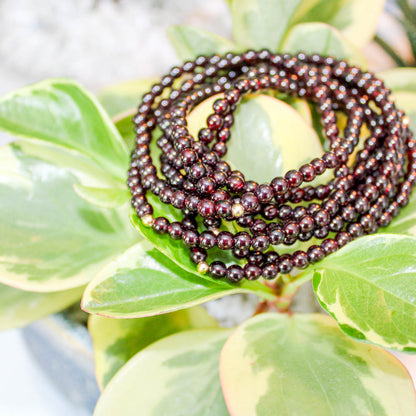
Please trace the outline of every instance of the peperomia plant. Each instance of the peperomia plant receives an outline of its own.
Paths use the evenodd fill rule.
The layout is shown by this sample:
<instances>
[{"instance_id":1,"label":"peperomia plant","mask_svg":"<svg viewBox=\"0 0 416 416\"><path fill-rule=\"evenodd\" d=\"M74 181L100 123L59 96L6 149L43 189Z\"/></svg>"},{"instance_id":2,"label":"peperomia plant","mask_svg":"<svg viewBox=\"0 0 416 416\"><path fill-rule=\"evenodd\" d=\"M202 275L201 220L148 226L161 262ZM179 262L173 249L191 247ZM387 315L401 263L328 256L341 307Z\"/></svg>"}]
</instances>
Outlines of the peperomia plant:
<instances>
[{"instance_id":1,"label":"peperomia plant","mask_svg":"<svg viewBox=\"0 0 416 416\"><path fill-rule=\"evenodd\" d=\"M81 307L90 314L89 328L94 344L97 378L103 393L96 408L95 415L271 415L416 415L416 400L412 380L403 366L384 348L410 352L416 351L416 199L415 195L390 226L373 235L362 237L298 274L279 276L273 283L263 280L234 284L198 273L185 248L144 227L135 214L129 214L129 194L125 186L129 157L135 138L132 117L141 96L153 85L153 80L124 83L104 89L96 99L75 81L54 79L20 89L0 99L0 128L19 138L0 150L0 219L1 223L0 324L2 329L26 324L81 300ZM372 37L384 2L379 0L311 1L230 0L234 41L188 26L175 26L168 33L181 59L192 59L199 55L267 48L275 52L329 54L365 68L366 62L360 50ZM315 108L305 100L281 94L253 94L237 108L226 160L257 181L265 181L322 154L326 146ZM224 329L200 306L203 302L241 292L259 296L259 312L273 310L281 313L259 313L236 328ZM413 127L416 123L416 72L410 68L378 74L392 89L399 107L405 109ZM312 280L317 299L329 314L292 314L291 303L300 285ZM213 99L202 102L187 117L189 129L196 136L211 110ZM160 214L175 221L179 213L153 197L152 204ZM255 157L261 157L262 164L252 164ZM345 122L339 114L340 128Z\"/></svg>"}]
</instances>

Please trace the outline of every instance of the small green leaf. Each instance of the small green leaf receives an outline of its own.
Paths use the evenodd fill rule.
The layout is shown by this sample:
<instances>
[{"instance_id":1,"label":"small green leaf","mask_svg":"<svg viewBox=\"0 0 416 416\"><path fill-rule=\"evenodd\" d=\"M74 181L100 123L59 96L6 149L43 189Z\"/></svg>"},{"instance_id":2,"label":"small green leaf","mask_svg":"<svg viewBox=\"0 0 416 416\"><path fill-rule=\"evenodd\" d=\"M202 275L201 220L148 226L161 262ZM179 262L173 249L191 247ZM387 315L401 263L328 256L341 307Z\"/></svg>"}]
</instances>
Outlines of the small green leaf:
<instances>
[{"instance_id":1,"label":"small green leaf","mask_svg":"<svg viewBox=\"0 0 416 416\"><path fill-rule=\"evenodd\" d=\"M88 327L93 340L95 364L97 380L100 387L104 388L123 365L138 352L154 342L171 334L193 328L210 328L217 327L217 322L201 307L195 307L189 309L146 318L134 319L119 319L107 318L96 315L91 315L88 322Z\"/></svg>"},{"instance_id":2,"label":"small green leaf","mask_svg":"<svg viewBox=\"0 0 416 416\"><path fill-rule=\"evenodd\" d=\"M244 281L238 285L234 284L229 284L222 280L218 281L210 278L206 275L199 274L194 263L190 259L189 252L189 248L185 247L182 241L178 240L173 240L167 235L161 235L154 232L152 228L145 227L135 213L131 213L131 221L135 228L154 246L162 253L178 265L182 269L194 275L199 279L203 279L213 283L224 285L230 289L240 289L240 291L251 291L264 298L274 300L275 296L270 288L257 281ZM214 258L222 261L227 264L232 257L229 251L223 251L218 249Z\"/></svg>"},{"instance_id":3,"label":"small green leaf","mask_svg":"<svg viewBox=\"0 0 416 416\"><path fill-rule=\"evenodd\" d=\"M108 86L100 90L98 94L98 98L100 102L109 115L113 117L129 110L137 108L143 95L150 90L153 84L159 81L156 77L149 79L143 79L127 81Z\"/></svg>"},{"instance_id":4,"label":"small green leaf","mask_svg":"<svg viewBox=\"0 0 416 416\"><path fill-rule=\"evenodd\" d=\"M261 416L268 415L291 416L297 415L318 416L407 416L416 414L416 399L411 377L401 363L391 354L378 347L358 343L342 334L330 317L320 314L311 315L307 314L292 315L274 314L269 313L257 316L245 322L233 333L225 344L220 357L220 376L224 397L231 416Z\"/></svg>"},{"instance_id":5,"label":"small green leaf","mask_svg":"<svg viewBox=\"0 0 416 416\"><path fill-rule=\"evenodd\" d=\"M134 356L116 375L106 388L98 402L93 416L113 416L117 414L128 416L144 415L149 416L191 416L202 415L229 416L222 395L218 372L218 362L221 349L231 330L223 329L187 331L172 335L151 345Z\"/></svg>"},{"instance_id":6,"label":"small green leaf","mask_svg":"<svg viewBox=\"0 0 416 416\"><path fill-rule=\"evenodd\" d=\"M363 67L367 66L364 56L336 29L324 23L318 23L305 23L296 25L290 30L285 38L281 48L282 52L287 52L293 54L300 52L304 52L309 54L316 53L323 55L328 55L333 56L338 59L346 59L349 63L358 65Z\"/></svg>"},{"instance_id":7,"label":"small green leaf","mask_svg":"<svg viewBox=\"0 0 416 416\"><path fill-rule=\"evenodd\" d=\"M115 256L139 240L137 234L129 224L127 207L119 210L97 208L84 201L74 192L73 185L81 181L72 173L78 170L74 167L70 167L71 155L66 153L64 160L64 167L58 167L53 164L25 154L22 149L34 150L37 146L18 143L14 143L0 149L0 236L0 282L25 290L47 292L53 292L85 285L97 272ZM53 160L53 146L45 148L46 158ZM79 176L88 178L87 165L80 164L87 169L82 172L78 171ZM55 154L56 163L61 160L62 154L58 150ZM36 152L43 153L39 147Z\"/></svg>"},{"instance_id":8,"label":"small green leaf","mask_svg":"<svg viewBox=\"0 0 416 416\"><path fill-rule=\"evenodd\" d=\"M45 293L24 291L5 285L0 284L0 330L24 326L38 319L40 319L50 314L55 313L69 306L77 301L81 298L84 288L83 287L62 291Z\"/></svg>"},{"instance_id":9,"label":"small green leaf","mask_svg":"<svg viewBox=\"0 0 416 416\"><path fill-rule=\"evenodd\" d=\"M235 45L229 40L213 33L195 27L184 25L173 25L168 30L168 36L179 57L184 61L194 59L199 55L225 54L235 49Z\"/></svg>"},{"instance_id":10,"label":"small green leaf","mask_svg":"<svg viewBox=\"0 0 416 416\"><path fill-rule=\"evenodd\" d=\"M378 234L360 238L352 242L306 271L305 275L313 275L314 290L321 304L338 322L342 330L353 338L400 350L416 351L416 238L391 234Z\"/></svg>"},{"instance_id":11,"label":"small green leaf","mask_svg":"<svg viewBox=\"0 0 416 416\"><path fill-rule=\"evenodd\" d=\"M147 242L141 242L132 247L103 269L90 283L85 291L81 306L85 311L111 317L127 317L132 318L150 316L187 308L234 293L255 293L261 296L273 298L273 296L266 287L256 281L257 285L236 285L223 281L218 281L202 275L193 274L182 268Z\"/></svg>"},{"instance_id":12,"label":"small green leaf","mask_svg":"<svg viewBox=\"0 0 416 416\"><path fill-rule=\"evenodd\" d=\"M251 96L238 107L235 115L235 119L231 132L232 137L228 144L226 159L234 168L243 171L246 178L260 182L269 181L275 176L285 174L288 170L296 168L316 157L322 155L323 151L320 141L313 129L294 108L282 101L263 94ZM206 100L195 108L187 118L189 130L194 137L198 137L198 131L205 126L207 116L213 112L212 103L222 95L218 94ZM254 163L260 159L261 163Z\"/></svg>"},{"instance_id":13,"label":"small green leaf","mask_svg":"<svg viewBox=\"0 0 416 416\"><path fill-rule=\"evenodd\" d=\"M232 3L232 14L233 32L234 38L239 46L243 48L251 48L258 49L267 48L274 52L278 51L282 40L287 30L291 25L296 11L302 0L293 0L289 1L285 0L234 0Z\"/></svg>"},{"instance_id":14,"label":"small green leaf","mask_svg":"<svg viewBox=\"0 0 416 416\"><path fill-rule=\"evenodd\" d=\"M0 128L10 134L26 138L33 138L60 145L67 148L76 150L88 156L103 170L124 181L125 177L125 170L128 163L128 151L122 139L108 116L97 101L84 89L79 84L68 80L53 79L22 88L7 95L0 99Z\"/></svg>"},{"instance_id":15,"label":"small green leaf","mask_svg":"<svg viewBox=\"0 0 416 416\"><path fill-rule=\"evenodd\" d=\"M379 18L383 11L385 0L338 0L334 1L322 0L303 0L301 5L297 10L294 20L296 23L313 22L321 22L326 23L336 28L353 44L360 48L364 47L371 40L375 34Z\"/></svg>"},{"instance_id":16,"label":"small green leaf","mask_svg":"<svg viewBox=\"0 0 416 416\"><path fill-rule=\"evenodd\" d=\"M130 200L130 195L127 189L117 188L104 188L90 187L79 184L75 184L74 187L75 192L83 199L91 204L104 208L113 208L120 207Z\"/></svg>"}]
</instances>

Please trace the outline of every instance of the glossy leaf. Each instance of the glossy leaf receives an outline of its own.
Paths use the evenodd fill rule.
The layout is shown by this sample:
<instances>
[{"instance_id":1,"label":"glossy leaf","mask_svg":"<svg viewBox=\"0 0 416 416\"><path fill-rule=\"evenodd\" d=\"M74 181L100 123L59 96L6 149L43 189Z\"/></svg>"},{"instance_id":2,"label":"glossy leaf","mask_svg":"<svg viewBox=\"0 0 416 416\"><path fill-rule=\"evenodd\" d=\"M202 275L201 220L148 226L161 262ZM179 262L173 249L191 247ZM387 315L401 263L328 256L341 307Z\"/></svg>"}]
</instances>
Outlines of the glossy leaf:
<instances>
[{"instance_id":1,"label":"glossy leaf","mask_svg":"<svg viewBox=\"0 0 416 416\"><path fill-rule=\"evenodd\" d=\"M329 24L339 30L351 43L360 48L366 45L374 36L380 16L383 12L385 0L337 0L333 1L321 0L303 0L300 6L297 10L294 20L297 22L321 22Z\"/></svg>"},{"instance_id":2,"label":"glossy leaf","mask_svg":"<svg viewBox=\"0 0 416 416\"><path fill-rule=\"evenodd\" d=\"M322 155L323 150L319 139L310 125L306 123L296 110L282 101L266 95L252 95L238 107L235 116L235 121L231 131L231 139L228 143L228 151L225 158L234 168L243 171L246 178L260 182L270 181L275 176L284 174L291 169L299 168L302 164ZM197 137L198 130L206 126L206 117L212 113L212 103L221 96L217 95L205 101L195 108L188 117L188 126L191 133Z\"/></svg>"},{"instance_id":3,"label":"glossy leaf","mask_svg":"<svg viewBox=\"0 0 416 416\"><path fill-rule=\"evenodd\" d=\"M136 134L134 130L133 117L136 112L136 110L132 111L128 111L119 115L113 119L115 125L117 129L121 135L127 146L131 152L134 148L136 143L135 142Z\"/></svg>"},{"instance_id":4,"label":"glossy leaf","mask_svg":"<svg viewBox=\"0 0 416 416\"><path fill-rule=\"evenodd\" d=\"M106 188L90 187L79 184L75 184L74 187L75 192L83 199L93 205L105 208L114 208L119 207L123 205L130 200L130 195L127 188L126 189L118 188Z\"/></svg>"},{"instance_id":5,"label":"glossy leaf","mask_svg":"<svg viewBox=\"0 0 416 416\"><path fill-rule=\"evenodd\" d=\"M25 290L51 292L83 286L110 260L138 240L137 234L128 222L128 209L118 210L100 209L87 203L74 192L73 185L81 181L74 174L75 168L68 168L71 158L69 154L65 155L64 163L65 167L59 167L35 157L23 153L22 149L28 148L25 143L16 143L1 148L0 153L0 235L0 282ZM45 150L47 157L53 159L52 147ZM55 152L55 159L58 164L62 154ZM84 171L79 176L90 178ZM31 145L33 153L36 146ZM42 153L42 147L38 151Z\"/></svg>"},{"instance_id":6,"label":"glossy leaf","mask_svg":"<svg viewBox=\"0 0 416 416\"><path fill-rule=\"evenodd\" d=\"M352 242L307 270L305 274L313 275L314 290L321 304L337 321L344 332L357 339L374 343L389 348L412 351L416 349L416 238L390 234L379 234L360 238Z\"/></svg>"},{"instance_id":7,"label":"glossy leaf","mask_svg":"<svg viewBox=\"0 0 416 416\"><path fill-rule=\"evenodd\" d=\"M98 96L99 101L110 116L113 117L128 110L137 108L143 95L150 90L154 83L158 82L158 78L152 78L148 79L143 79L126 81L105 87L99 91Z\"/></svg>"},{"instance_id":8,"label":"glossy leaf","mask_svg":"<svg viewBox=\"0 0 416 416\"><path fill-rule=\"evenodd\" d=\"M224 397L231 416L261 416L271 414L282 416L304 415L313 416L407 416L416 414L416 400L414 388L408 372L393 355L378 347L358 343L342 334L330 317L320 314L311 314L288 315L268 313L254 317L242 324L231 336L225 344L220 357L220 376Z\"/></svg>"},{"instance_id":9,"label":"glossy leaf","mask_svg":"<svg viewBox=\"0 0 416 416\"><path fill-rule=\"evenodd\" d=\"M55 313L69 306L77 301L81 298L84 288L85 287L81 287L63 291L43 293L26 291L20 290L6 285L0 284L0 330L24 326L38 319L40 319L50 314Z\"/></svg>"},{"instance_id":10,"label":"glossy leaf","mask_svg":"<svg viewBox=\"0 0 416 416\"><path fill-rule=\"evenodd\" d=\"M218 281L202 275L193 274L180 267L148 242L141 242L132 247L103 269L86 288L82 302L82 307L86 312L113 317L145 317L187 308L234 293L255 293L260 296L273 297L264 285L235 285L222 281Z\"/></svg>"},{"instance_id":11,"label":"glossy leaf","mask_svg":"<svg viewBox=\"0 0 416 416\"><path fill-rule=\"evenodd\" d=\"M309 54L317 53L323 55L328 55L333 56L338 59L346 59L349 63L358 65L362 67L366 67L366 61L363 55L336 29L324 23L318 23L306 23L295 25L287 34L281 47L281 51L295 54L302 52Z\"/></svg>"},{"instance_id":12,"label":"glossy leaf","mask_svg":"<svg viewBox=\"0 0 416 416\"><path fill-rule=\"evenodd\" d=\"M116 128L98 102L84 89L78 84L72 81L62 79L53 79L22 88L7 95L0 99L0 128L13 135L28 138L33 138L60 145L67 148L76 150L88 156L103 170L124 181L125 177L125 168L128 163L128 151Z\"/></svg>"},{"instance_id":13,"label":"glossy leaf","mask_svg":"<svg viewBox=\"0 0 416 416\"><path fill-rule=\"evenodd\" d=\"M171 334L193 328L210 328L217 327L217 322L201 306L148 318L132 319L119 319L107 318L96 315L90 315L88 327L93 340L96 372L97 380L101 388L105 387L121 367L138 352L152 343Z\"/></svg>"},{"instance_id":14,"label":"glossy leaf","mask_svg":"<svg viewBox=\"0 0 416 416\"><path fill-rule=\"evenodd\" d=\"M168 28L168 36L179 57L183 60L190 60L194 59L199 55L224 54L231 51L235 48L234 44L229 40L213 33L204 30L199 28L186 25L175 25Z\"/></svg>"},{"instance_id":15,"label":"glossy leaf","mask_svg":"<svg viewBox=\"0 0 416 416\"><path fill-rule=\"evenodd\" d=\"M273 294L272 290L258 281L250 281L244 280L239 285L227 283L223 280L218 280L212 279L206 275L198 273L195 264L190 260L189 249L179 240L173 240L167 235L161 235L154 232L151 228L145 227L133 212L131 218L132 223L141 234L154 246L162 253L178 265L184 270L194 275L199 279L203 279L213 283L224 285L230 289L236 290L239 289L245 291L247 290L255 292L259 296L269 299L275 299L275 295ZM213 257L228 264L231 259L235 260L229 251L223 251L218 249Z\"/></svg>"},{"instance_id":16,"label":"glossy leaf","mask_svg":"<svg viewBox=\"0 0 416 416\"><path fill-rule=\"evenodd\" d=\"M297 9L302 0L232 0L232 14L233 34L234 38L239 46L246 49L249 48L258 49L267 48L274 52L278 50L287 30L291 25Z\"/></svg>"},{"instance_id":17,"label":"glossy leaf","mask_svg":"<svg viewBox=\"0 0 416 416\"><path fill-rule=\"evenodd\" d=\"M140 414L148 416L193 416L198 415L229 416L222 395L218 372L218 362L221 349L231 331L224 329L186 331L172 335L151 345L134 356L116 375L104 391L95 409L94 416L111 416L118 414L125 416L137 416L139 408Z\"/></svg>"}]
</instances>

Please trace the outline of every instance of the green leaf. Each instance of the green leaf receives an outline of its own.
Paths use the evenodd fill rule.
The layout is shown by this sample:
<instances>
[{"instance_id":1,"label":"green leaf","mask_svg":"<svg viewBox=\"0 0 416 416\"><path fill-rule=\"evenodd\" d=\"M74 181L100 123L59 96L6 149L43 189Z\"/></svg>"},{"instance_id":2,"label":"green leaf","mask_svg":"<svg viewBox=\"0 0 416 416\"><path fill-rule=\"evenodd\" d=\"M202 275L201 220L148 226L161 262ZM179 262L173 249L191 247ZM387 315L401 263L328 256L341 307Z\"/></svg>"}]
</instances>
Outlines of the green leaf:
<instances>
[{"instance_id":1,"label":"green leaf","mask_svg":"<svg viewBox=\"0 0 416 416\"><path fill-rule=\"evenodd\" d=\"M171 334L193 328L202 328L217 327L217 322L201 306L148 318L132 319L119 319L107 318L96 315L89 316L88 326L94 345L94 353L97 381L101 388L105 387L121 367L138 352L154 342Z\"/></svg>"},{"instance_id":2,"label":"green leaf","mask_svg":"<svg viewBox=\"0 0 416 416\"><path fill-rule=\"evenodd\" d=\"M90 313L113 317L127 317L132 318L150 316L187 308L234 293L255 293L260 296L273 297L266 287L260 284L256 285L234 285L225 281L214 280L208 277L191 273L180 267L148 242L141 242L132 247L103 269L97 276L86 288L82 302L82 309Z\"/></svg>"},{"instance_id":3,"label":"green leaf","mask_svg":"<svg viewBox=\"0 0 416 416\"><path fill-rule=\"evenodd\" d=\"M384 80L387 87L391 89L393 93L398 92L407 92L416 93L416 68L396 68L394 69L378 73L377 76Z\"/></svg>"},{"instance_id":4,"label":"green leaf","mask_svg":"<svg viewBox=\"0 0 416 416\"><path fill-rule=\"evenodd\" d=\"M415 394L411 378L400 362L391 354L378 347L360 344L343 335L330 317L320 314L311 314L288 315L268 313L257 316L245 322L233 333L225 344L220 357L220 376L224 397L231 416L261 416L268 415L291 416L297 415L318 416L407 416L416 414L416 405Z\"/></svg>"},{"instance_id":5,"label":"green leaf","mask_svg":"<svg viewBox=\"0 0 416 416\"><path fill-rule=\"evenodd\" d=\"M22 88L5 96L0 101L0 128L10 134L26 138L33 138L60 145L67 148L76 150L88 156L103 170L110 173L120 180L125 180L125 171L128 164L128 151L116 128L98 102L84 89L79 84L68 80L53 79Z\"/></svg>"},{"instance_id":6,"label":"green leaf","mask_svg":"<svg viewBox=\"0 0 416 416\"><path fill-rule=\"evenodd\" d=\"M296 23L313 22L324 22L336 28L353 44L360 48L364 47L373 37L375 34L379 18L383 11L385 0L338 0L334 1L320 0L303 0L301 5L297 10L294 20Z\"/></svg>"},{"instance_id":7,"label":"green leaf","mask_svg":"<svg viewBox=\"0 0 416 416\"><path fill-rule=\"evenodd\" d=\"M293 0L289 1L285 0L233 0L232 5L232 14L233 32L234 38L239 46L243 48L251 48L256 49L267 48L274 52L278 51L282 40L287 30L291 25L297 9L302 0Z\"/></svg>"},{"instance_id":8,"label":"green leaf","mask_svg":"<svg viewBox=\"0 0 416 416\"><path fill-rule=\"evenodd\" d=\"M213 33L194 27L186 25L174 25L168 28L168 36L177 54L182 61L195 59L199 55L225 54L235 49L235 45L229 40Z\"/></svg>"},{"instance_id":9,"label":"green leaf","mask_svg":"<svg viewBox=\"0 0 416 416\"><path fill-rule=\"evenodd\" d=\"M16 143L0 148L0 230L0 282L25 290L45 292L53 292L85 285L97 272L115 256L137 241L138 237L128 220L128 207L121 210L100 209L87 203L74 192L73 185L80 182L79 178L72 173L77 169L68 167L71 160L70 154L65 155L64 162L65 167L60 167L24 153L22 149L31 148L34 154L35 145L28 146L24 143ZM45 149L48 158L53 159L52 146ZM60 162L62 154L58 150L55 154L56 163ZM89 176L81 171L80 176ZM41 147L36 152L42 153Z\"/></svg>"},{"instance_id":10,"label":"green leaf","mask_svg":"<svg viewBox=\"0 0 416 416\"><path fill-rule=\"evenodd\" d=\"M106 188L90 187L79 184L75 184L74 187L75 192L83 199L91 204L104 208L113 208L120 207L130 200L130 195L127 189L115 188Z\"/></svg>"},{"instance_id":11,"label":"green leaf","mask_svg":"<svg viewBox=\"0 0 416 416\"><path fill-rule=\"evenodd\" d=\"M306 271L304 275L313 275L314 290L321 304L338 322L342 330L353 338L400 350L416 351L416 238L391 234L377 234L360 238L352 242Z\"/></svg>"},{"instance_id":12,"label":"green leaf","mask_svg":"<svg viewBox=\"0 0 416 416\"><path fill-rule=\"evenodd\" d=\"M229 416L222 395L218 372L218 361L221 349L231 331L222 329L187 331L172 335L151 345L134 356L116 375L107 387L98 402L94 414L96 416L113 416L117 414L125 416L135 416L139 414L149 416L192 416L201 415Z\"/></svg>"},{"instance_id":13,"label":"green leaf","mask_svg":"<svg viewBox=\"0 0 416 416\"><path fill-rule=\"evenodd\" d=\"M80 299L82 295L84 287L77 288L63 291L43 293L24 291L5 285L0 284L0 330L24 326L36 320L66 308Z\"/></svg>"},{"instance_id":14,"label":"green leaf","mask_svg":"<svg viewBox=\"0 0 416 416\"><path fill-rule=\"evenodd\" d=\"M293 54L300 52L304 52L308 54L317 53L323 55L328 55L333 56L338 59L346 59L349 63L358 65L362 67L367 66L364 56L336 29L324 23L318 23L305 23L296 25L290 30L285 38L281 48L282 52L287 52Z\"/></svg>"},{"instance_id":15,"label":"green leaf","mask_svg":"<svg viewBox=\"0 0 416 416\"><path fill-rule=\"evenodd\" d=\"M143 79L126 81L105 87L99 91L98 98L101 104L110 116L113 117L129 110L137 108L143 95L151 89L152 85L159 81L158 77L157 78Z\"/></svg>"},{"instance_id":16,"label":"green leaf","mask_svg":"<svg viewBox=\"0 0 416 416\"><path fill-rule=\"evenodd\" d=\"M229 283L223 280L218 280L212 279L206 275L198 274L196 266L190 259L189 252L189 248L185 247L182 241L178 240L173 240L167 235L161 235L154 232L152 228L145 227L133 211L131 217L131 222L138 231L162 253L175 263L182 269L194 275L199 279L207 280L212 283L221 284L230 289L239 289L244 292L251 291L264 298L274 300L275 296L270 288L257 281L249 281L245 280L238 285ZM232 254L228 251L223 251L218 249L214 258L228 264Z\"/></svg>"},{"instance_id":17,"label":"green leaf","mask_svg":"<svg viewBox=\"0 0 416 416\"><path fill-rule=\"evenodd\" d=\"M136 142L135 144L136 135L133 122L133 117L136 112L136 110L132 111L128 111L119 115L113 119L115 125L117 129L121 135L126 144L128 149L131 151L134 149Z\"/></svg>"},{"instance_id":18,"label":"green leaf","mask_svg":"<svg viewBox=\"0 0 416 416\"><path fill-rule=\"evenodd\" d=\"M320 141L313 129L294 108L280 100L263 94L251 96L239 106L235 114L235 122L231 129L231 140L227 143L228 148L226 159L234 168L243 171L246 178L260 182L269 181L275 176L284 174L291 169L297 168L314 158L322 155L323 151ZM218 94L206 100L195 108L187 118L189 131L194 137L198 137L198 131L205 126L207 116L213 112L212 103L222 95ZM260 159L261 163L254 163Z\"/></svg>"}]
</instances>

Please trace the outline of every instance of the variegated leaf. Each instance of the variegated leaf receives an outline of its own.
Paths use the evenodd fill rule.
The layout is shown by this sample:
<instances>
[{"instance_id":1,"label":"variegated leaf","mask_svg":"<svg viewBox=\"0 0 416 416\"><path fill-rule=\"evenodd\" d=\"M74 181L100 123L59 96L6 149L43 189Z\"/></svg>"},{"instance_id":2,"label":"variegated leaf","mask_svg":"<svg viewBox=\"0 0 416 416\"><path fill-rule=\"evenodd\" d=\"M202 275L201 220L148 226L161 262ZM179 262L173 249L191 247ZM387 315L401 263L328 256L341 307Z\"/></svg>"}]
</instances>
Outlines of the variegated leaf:
<instances>
[{"instance_id":1,"label":"variegated leaf","mask_svg":"<svg viewBox=\"0 0 416 416\"><path fill-rule=\"evenodd\" d=\"M228 329L211 329L180 332L154 343L137 354L119 371L104 391L95 409L94 416L113 416L117 414L128 416L144 415L149 416L228 416L228 412L224 403L218 373L218 362L221 349L230 333Z\"/></svg>"},{"instance_id":2,"label":"variegated leaf","mask_svg":"<svg viewBox=\"0 0 416 416\"><path fill-rule=\"evenodd\" d=\"M93 315L89 317L88 326L94 345L94 355L97 380L102 389L106 386L121 367L138 352L152 343L174 333L193 328L212 328L217 327L217 322L201 306L146 318L132 319L116 319Z\"/></svg>"}]
</instances>

